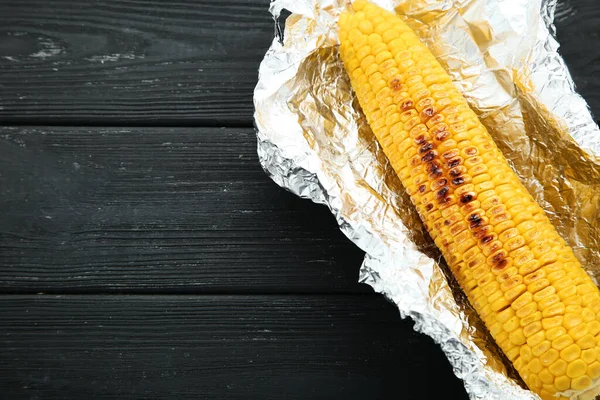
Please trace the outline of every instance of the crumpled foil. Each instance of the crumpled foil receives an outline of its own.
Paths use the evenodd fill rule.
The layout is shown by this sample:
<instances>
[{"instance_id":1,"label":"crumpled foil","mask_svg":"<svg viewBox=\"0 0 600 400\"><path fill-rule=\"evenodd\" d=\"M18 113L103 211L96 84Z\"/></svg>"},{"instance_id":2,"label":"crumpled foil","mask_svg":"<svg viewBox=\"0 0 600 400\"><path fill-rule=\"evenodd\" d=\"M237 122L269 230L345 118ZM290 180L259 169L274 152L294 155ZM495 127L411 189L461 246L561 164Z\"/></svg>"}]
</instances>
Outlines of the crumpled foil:
<instances>
[{"instance_id":1,"label":"crumpled foil","mask_svg":"<svg viewBox=\"0 0 600 400\"><path fill-rule=\"evenodd\" d=\"M264 169L277 184L300 196L328 206L343 232L366 253L359 278L398 305L402 317L410 316L415 322L415 329L432 337L442 348L472 399L538 399L524 385L489 335L450 274L439 252L427 234L398 179L393 172L360 111L338 54L337 17L350 3L346 0L273 0L270 9L276 23L276 36L261 65L254 97L259 157ZM440 60L530 191L574 250L591 276L600 279L600 131L594 122L583 99L577 94L566 66L557 52L558 44L552 35L556 0L382 0L374 2L401 15ZM284 8L291 12L282 31L280 17Z\"/></svg>"}]
</instances>

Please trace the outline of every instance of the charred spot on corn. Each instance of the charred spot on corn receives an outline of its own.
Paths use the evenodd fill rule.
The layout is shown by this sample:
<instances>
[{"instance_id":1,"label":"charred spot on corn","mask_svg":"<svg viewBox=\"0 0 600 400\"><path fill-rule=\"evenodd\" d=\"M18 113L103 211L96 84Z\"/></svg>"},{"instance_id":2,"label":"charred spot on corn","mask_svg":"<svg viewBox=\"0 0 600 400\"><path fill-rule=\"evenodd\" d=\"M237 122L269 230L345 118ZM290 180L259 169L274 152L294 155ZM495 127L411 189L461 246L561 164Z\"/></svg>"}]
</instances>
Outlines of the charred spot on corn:
<instances>
[{"instance_id":1,"label":"charred spot on corn","mask_svg":"<svg viewBox=\"0 0 600 400\"><path fill-rule=\"evenodd\" d=\"M427 141L427 137L424 135L420 135L415 138L415 143L418 145L422 145L426 143Z\"/></svg>"},{"instance_id":2,"label":"charred spot on corn","mask_svg":"<svg viewBox=\"0 0 600 400\"><path fill-rule=\"evenodd\" d=\"M489 235L481 238L480 240L482 244L486 244L490 242L494 239L494 237L490 235Z\"/></svg>"},{"instance_id":3,"label":"charred spot on corn","mask_svg":"<svg viewBox=\"0 0 600 400\"><path fill-rule=\"evenodd\" d=\"M422 154L427 152L433 148L433 144L429 142L426 142L420 147L419 152ZM431 155L432 153L434 158L435 157L435 153L432 152Z\"/></svg>"},{"instance_id":4,"label":"charred spot on corn","mask_svg":"<svg viewBox=\"0 0 600 400\"><path fill-rule=\"evenodd\" d=\"M466 204L470 202L474 199L474 194L472 193L467 193L462 195L461 194L460 201L461 203Z\"/></svg>"},{"instance_id":5,"label":"charred spot on corn","mask_svg":"<svg viewBox=\"0 0 600 400\"><path fill-rule=\"evenodd\" d=\"M457 177L452 180L452 184L455 186L457 186L461 185L465 182L465 178L461 176Z\"/></svg>"},{"instance_id":6,"label":"charred spot on corn","mask_svg":"<svg viewBox=\"0 0 600 400\"><path fill-rule=\"evenodd\" d=\"M454 158L450 160L446 164L448 168L454 168L460 165L461 161L461 159L459 158ZM452 171L451 172L452 174Z\"/></svg>"},{"instance_id":7,"label":"charred spot on corn","mask_svg":"<svg viewBox=\"0 0 600 400\"><path fill-rule=\"evenodd\" d=\"M483 222L483 220L480 215L476 214L478 213L473 213L467 217L468 222L469 220L470 225L469 225L472 230L481 226Z\"/></svg>"},{"instance_id":8,"label":"charred spot on corn","mask_svg":"<svg viewBox=\"0 0 600 400\"><path fill-rule=\"evenodd\" d=\"M404 101L399 105L400 110L405 111L410 109L413 107L413 103L412 100L409 99Z\"/></svg>"},{"instance_id":9,"label":"charred spot on corn","mask_svg":"<svg viewBox=\"0 0 600 400\"><path fill-rule=\"evenodd\" d=\"M433 160L436 156L436 152L434 151L430 151L424 155L423 156L421 159L423 162L429 162Z\"/></svg>"}]
</instances>

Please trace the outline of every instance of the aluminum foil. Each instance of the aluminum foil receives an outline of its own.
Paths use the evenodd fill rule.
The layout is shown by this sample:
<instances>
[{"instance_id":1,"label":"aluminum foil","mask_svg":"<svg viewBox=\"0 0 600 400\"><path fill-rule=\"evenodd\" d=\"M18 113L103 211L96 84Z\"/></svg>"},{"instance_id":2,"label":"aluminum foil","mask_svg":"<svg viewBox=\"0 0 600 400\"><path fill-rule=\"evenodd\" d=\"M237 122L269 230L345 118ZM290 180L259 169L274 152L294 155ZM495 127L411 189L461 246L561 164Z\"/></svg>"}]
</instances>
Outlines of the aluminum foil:
<instances>
[{"instance_id":1,"label":"aluminum foil","mask_svg":"<svg viewBox=\"0 0 600 400\"><path fill-rule=\"evenodd\" d=\"M450 274L439 252L427 234L400 183L388 163L358 107L337 52L337 17L350 3L343 0L274 0L270 8L276 23L276 36L261 65L254 96L259 158L265 170L277 184L300 196L328 206L343 232L366 253L359 279L395 302L403 317L410 316L415 322L415 329L432 337L442 348L472 399L537 399L536 395L527 390L488 334ZM522 181L546 211L559 231L574 249L588 272L595 278L600 278L600 132L593 120L585 102L575 91L573 82L563 61L557 52L558 44L551 33L556 0L380 0L375 3L398 12L437 56L514 167ZM291 13L282 29L281 13L285 9Z\"/></svg>"}]
</instances>

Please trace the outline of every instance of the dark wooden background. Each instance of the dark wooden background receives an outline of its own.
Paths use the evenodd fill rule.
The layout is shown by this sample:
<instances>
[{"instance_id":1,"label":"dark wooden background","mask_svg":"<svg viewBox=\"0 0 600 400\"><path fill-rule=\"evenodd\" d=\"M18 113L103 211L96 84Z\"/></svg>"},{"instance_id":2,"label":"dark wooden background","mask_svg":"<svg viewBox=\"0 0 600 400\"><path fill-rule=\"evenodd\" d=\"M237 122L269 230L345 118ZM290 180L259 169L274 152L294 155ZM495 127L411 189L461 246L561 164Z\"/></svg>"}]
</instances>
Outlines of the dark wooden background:
<instances>
[{"instance_id":1,"label":"dark wooden background","mask_svg":"<svg viewBox=\"0 0 600 400\"><path fill-rule=\"evenodd\" d=\"M467 398L461 382L455 378L442 352L429 338L413 332L411 321L401 321L395 307L356 281L363 254L344 237L325 208L297 198L272 184L257 163L252 98L258 65L274 35L267 0L123 0L87 1L65 0L0 0L0 397L4 399L358 399L425 398L443 388L448 399ZM594 0L558 0L557 25L562 51L580 90L598 116L600 111L600 8Z\"/></svg>"}]
</instances>

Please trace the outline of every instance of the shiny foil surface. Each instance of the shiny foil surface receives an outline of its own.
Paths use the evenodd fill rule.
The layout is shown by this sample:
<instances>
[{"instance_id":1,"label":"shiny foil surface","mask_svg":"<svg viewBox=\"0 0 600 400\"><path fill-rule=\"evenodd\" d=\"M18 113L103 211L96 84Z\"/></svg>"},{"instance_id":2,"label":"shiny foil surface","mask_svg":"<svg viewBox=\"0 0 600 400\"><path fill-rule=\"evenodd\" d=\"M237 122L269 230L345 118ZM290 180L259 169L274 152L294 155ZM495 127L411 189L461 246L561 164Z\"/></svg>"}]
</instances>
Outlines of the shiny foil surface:
<instances>
[{"instance_id":1,"label":"shiny foil surface","mask_svg":"<svg viewBox=\"0 0 600 400\"><path fill-rule=\"evenodd\" d=\"M410 316L415 322L415 329L432 337L442 348L472 399L539 399L537 395L527 390L489 335L454 280L369 128L356 100L338 54L337 17L351 3L346 0L274 0L269 8L275 20L275 38L260 67L254 98L259 159L267 174L279 185L300 196L328 206L345 235L366 253L359 278L395 303L403 317ZM555 0L372 0L376 4L401 14L447 70L526 186L545 210L560 233L573 248L583 265L598 283L600 276L600 131L594 122L584 100L577 94L566 66L557 52L558 44L552 35ZM291 13L285 23L280 20L284 9Z\"/></svg>"}]
</instances>

